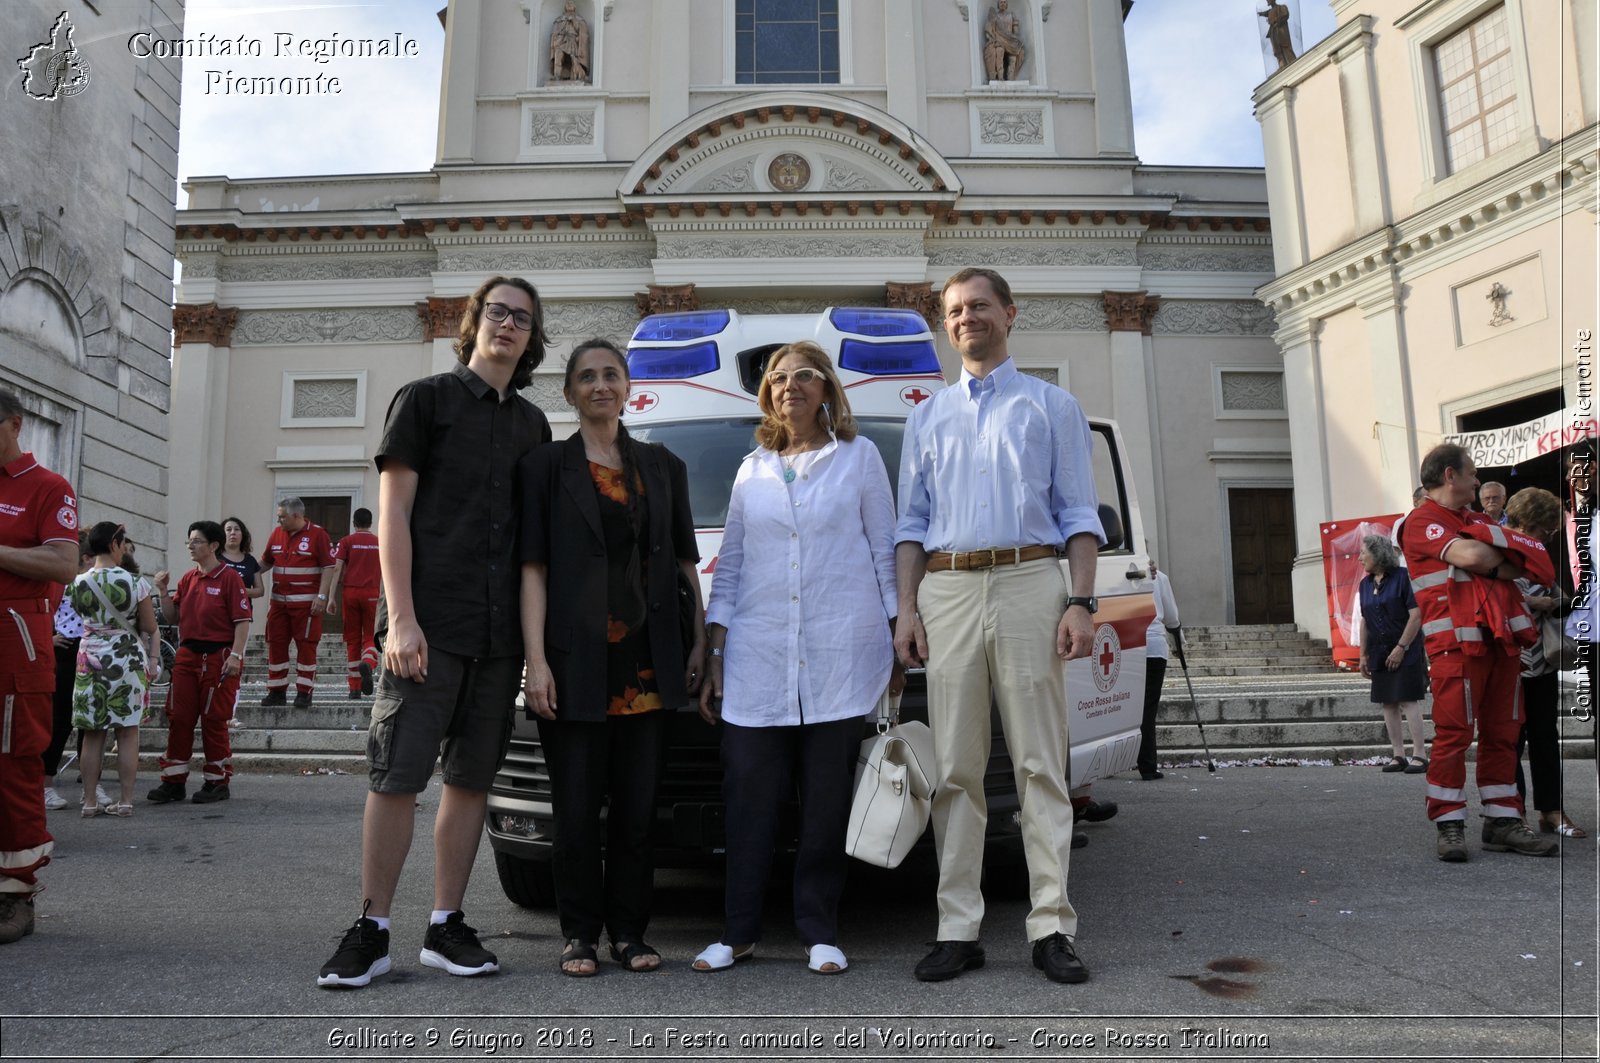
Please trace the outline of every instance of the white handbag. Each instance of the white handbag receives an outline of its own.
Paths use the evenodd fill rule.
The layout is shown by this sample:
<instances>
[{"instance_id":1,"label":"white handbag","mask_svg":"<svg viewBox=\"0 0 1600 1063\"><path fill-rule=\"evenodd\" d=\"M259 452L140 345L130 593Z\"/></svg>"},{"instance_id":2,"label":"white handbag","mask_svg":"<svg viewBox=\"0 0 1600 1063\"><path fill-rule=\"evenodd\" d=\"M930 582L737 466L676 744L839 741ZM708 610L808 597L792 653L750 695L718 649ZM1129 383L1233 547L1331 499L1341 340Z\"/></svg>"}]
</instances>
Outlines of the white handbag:
<instances>
[{"instance_id":1,"label":"white handbag","mask_svg":"<svg viewBox=\"0 0 1600 1063\"><path fill-rule=\"evenodd\" d=\"M898 723L898 699L891 700L885 692L876 713L877 733L861 743L845 846L847 854L875 866L897 868L926 829L931 813L931 800L937 781L932 732L926 724L916 721Z\"/></svg>"}]
</instances>

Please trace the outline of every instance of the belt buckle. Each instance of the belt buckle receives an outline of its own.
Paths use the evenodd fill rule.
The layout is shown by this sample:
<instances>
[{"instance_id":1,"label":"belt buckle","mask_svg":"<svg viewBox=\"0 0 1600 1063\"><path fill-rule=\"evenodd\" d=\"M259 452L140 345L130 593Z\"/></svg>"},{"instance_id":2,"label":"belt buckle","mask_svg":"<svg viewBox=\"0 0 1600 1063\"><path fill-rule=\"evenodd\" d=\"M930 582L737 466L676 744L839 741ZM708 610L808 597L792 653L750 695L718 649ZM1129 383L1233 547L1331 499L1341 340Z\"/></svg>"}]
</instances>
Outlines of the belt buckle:
<instances>
[{"instance_id":1,"label":"belt buckle","mask_svg":"<svg viewBox=\"0 0 1600 1063\"><path fill-rule=\"evenodd\" d=\"M996 549L990 548L986 551L989 557L988 564L983 568L991 569L998 566L998 555ZM979 554L985 551L978 551Z\"/></svg>"}]
</instances>

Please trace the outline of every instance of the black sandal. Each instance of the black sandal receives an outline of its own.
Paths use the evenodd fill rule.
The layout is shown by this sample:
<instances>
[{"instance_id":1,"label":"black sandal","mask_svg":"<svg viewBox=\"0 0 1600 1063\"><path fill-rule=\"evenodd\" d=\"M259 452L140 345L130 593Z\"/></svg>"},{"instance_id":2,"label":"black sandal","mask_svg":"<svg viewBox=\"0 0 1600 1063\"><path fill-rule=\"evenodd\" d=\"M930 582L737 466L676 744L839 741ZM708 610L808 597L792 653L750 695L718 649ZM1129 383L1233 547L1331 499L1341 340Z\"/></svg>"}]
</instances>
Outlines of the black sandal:
<instances>
[{"instance_id":1,"label":"black sandal","mask_svg":"<svg viewBox=\"0 0 1600 1063\"><path fill-rule=\"evenodd\" d=\"M644 942L612 942L610 946L610 954L613 960L622 965L625 970L636 973L644 973L659 970L662 964L658 963L641 967L633 965L635 960L653 956L659 958L659 952Z\"/></svg>"},{"instance_id":2,"label":"black sandal","mask_svg":"<svg viewBox=\"0 0 1600 1063\"><path fill-rule=\"evenodd\" d=\"M562 951L558 963L558 967L562 974L571 977L592 977L598 973L598 957L595 945L583 943L580 939L570 939ZM566 964L585 961L595 964L594 970L569 970Z\"/></svg>"}]
</instances>

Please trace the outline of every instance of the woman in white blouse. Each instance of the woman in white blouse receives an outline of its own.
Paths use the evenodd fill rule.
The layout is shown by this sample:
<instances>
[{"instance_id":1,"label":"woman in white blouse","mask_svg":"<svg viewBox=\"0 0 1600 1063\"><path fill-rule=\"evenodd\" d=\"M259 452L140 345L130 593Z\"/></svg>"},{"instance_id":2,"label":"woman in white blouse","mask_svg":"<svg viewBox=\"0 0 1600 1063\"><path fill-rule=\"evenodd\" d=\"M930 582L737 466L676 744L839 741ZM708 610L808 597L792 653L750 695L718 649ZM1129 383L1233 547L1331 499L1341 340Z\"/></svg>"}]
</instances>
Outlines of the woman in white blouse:
<instances>
[{"instance_id":1,"label":"woman in white blouse","mask_svg":"<svg viewBox=\"0 0 1600 1063\"><path fill-rule=\"evenodd\" d=\"M796 926L813 972L841 973L849 964L837 945L837 910L848 864L844 846L856 757L863 734L862 717L872 712L887 686L896 694L905 681L893 659L891 639L897 604L894 565L894 504L884 463L871 441L861 437L827 352L811 342L797 342L774 351L757 397L765 418L757 432L758 449L746 456L735 480L707 610L709 670L701 695L701 714L711 723L722 722L723 801L737 813L728 817L725 922L722 938L695 958L695 970L718 971L754 953L782 804L798 792L802 812L793 888Z\"/></svg>"}]
</instances>

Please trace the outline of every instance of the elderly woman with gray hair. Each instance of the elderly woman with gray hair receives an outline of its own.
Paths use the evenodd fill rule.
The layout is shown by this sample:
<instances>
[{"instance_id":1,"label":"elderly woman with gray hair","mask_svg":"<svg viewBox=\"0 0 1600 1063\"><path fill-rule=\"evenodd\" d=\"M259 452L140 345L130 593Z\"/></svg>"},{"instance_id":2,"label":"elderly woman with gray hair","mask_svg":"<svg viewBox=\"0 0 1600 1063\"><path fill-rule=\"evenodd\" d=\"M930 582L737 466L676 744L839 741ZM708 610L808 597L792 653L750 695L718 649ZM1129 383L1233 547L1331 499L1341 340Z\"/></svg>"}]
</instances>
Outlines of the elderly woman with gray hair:
<instances>
[{"instance_id":1,"label":"elderly woman with gray hair","mask_svg":"<svg viewBox=\"0 0 1600 1063\"><path fill-rule=\"evenodd\" d=\"M1430 688L1420 635L1420 610L1399 555L1387 536L1369 535L1365 537L1358 557L1367 574L1360 584L1361 636L1361 674L1372 678L1372 702L1382 705L1387 732L1393 747L1393 759L1382 767L1383 772L1425 773L1428 763L1424 755L1422 708ZM1411 734L1413 755L1406 759L1400 723L1404 712Z\"/></svg>"}]
</instances>

